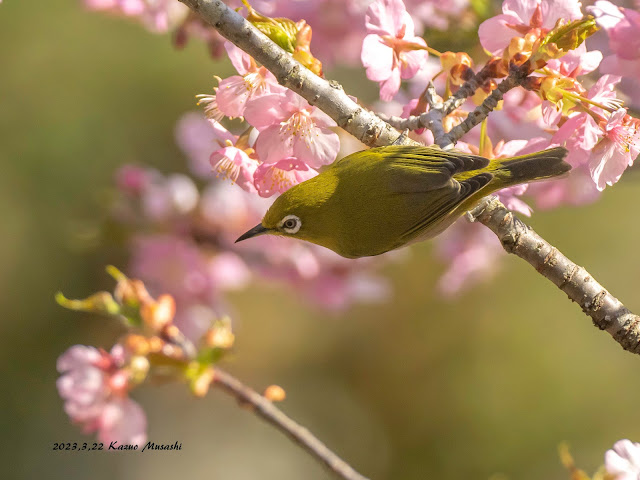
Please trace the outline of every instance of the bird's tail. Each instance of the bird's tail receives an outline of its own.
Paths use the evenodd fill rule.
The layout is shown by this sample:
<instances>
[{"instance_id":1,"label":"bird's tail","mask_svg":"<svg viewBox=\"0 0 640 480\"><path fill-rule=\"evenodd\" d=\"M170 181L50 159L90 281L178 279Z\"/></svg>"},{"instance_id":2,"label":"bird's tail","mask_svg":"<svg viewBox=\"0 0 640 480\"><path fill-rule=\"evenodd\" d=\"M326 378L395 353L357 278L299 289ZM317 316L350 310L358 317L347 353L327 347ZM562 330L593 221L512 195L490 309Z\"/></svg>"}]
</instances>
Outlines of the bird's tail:
<instances>
[{"instance_id":1,"label":"bird's tail","mask_svg":"<svg viewBox=\"0 0 640 480\"><path fill-rule=\"evenodd\" d=\"M550 149L531 154L524 155L505 159L496 159L491 161L488 170L495 175L495 179L492 183L495 189L499 189L519 184L555 177L563 174L569 171L571 167L564 159L568 152L566 148L562 147L556 147Z\"/></svg>"}]
</instances>

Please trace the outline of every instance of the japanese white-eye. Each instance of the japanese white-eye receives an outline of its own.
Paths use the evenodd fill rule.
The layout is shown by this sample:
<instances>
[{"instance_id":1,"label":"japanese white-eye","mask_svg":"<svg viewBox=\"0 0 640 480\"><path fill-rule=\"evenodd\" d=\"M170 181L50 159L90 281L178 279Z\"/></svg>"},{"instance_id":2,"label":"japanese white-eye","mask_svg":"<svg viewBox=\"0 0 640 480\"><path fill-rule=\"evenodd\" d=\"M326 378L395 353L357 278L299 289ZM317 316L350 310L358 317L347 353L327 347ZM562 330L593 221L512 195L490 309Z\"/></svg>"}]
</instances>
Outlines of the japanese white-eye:
<instances>
[{"instance_id":1,"label":"japanese white-eye","mask_svg":"<svg viewBox=\"0 0 640 480\"><path fill-rule=\"evenodd\" d=\"M378 255L403 246L433 237L443 231L465 212L474 207L482 197L507 187L557 176L570 170L571 166L563 160L567 153L565 148L559 147L517 157L490 160L480 156L428 147L393 145L356 152L336 162L320 174L291 188L278 197L266 213L260 224L243 234L237 241L264 234L293 237L326 247L347 258Z\"/></svg>"}]
</instances>

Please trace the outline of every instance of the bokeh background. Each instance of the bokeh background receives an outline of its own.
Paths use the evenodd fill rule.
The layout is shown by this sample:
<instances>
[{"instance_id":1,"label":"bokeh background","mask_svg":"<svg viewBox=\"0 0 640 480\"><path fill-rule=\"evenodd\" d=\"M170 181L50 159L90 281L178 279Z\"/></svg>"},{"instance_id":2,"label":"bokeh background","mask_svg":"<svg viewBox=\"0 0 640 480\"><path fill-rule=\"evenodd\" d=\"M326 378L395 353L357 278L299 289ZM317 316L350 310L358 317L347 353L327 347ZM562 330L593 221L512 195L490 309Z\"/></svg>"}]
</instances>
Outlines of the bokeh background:
<instances>
[{"instance_id":1,"label":"bokeh background","mask_svg":"<svg viewBox=\"0 0 640 480\"><path fill-rule=\"evenodd\" d=\"M183 451L150 453L52 452L53 443L94 441L70 424L56 391L55 359L70 346L77 343L108 347L122 334L116 322L63 310L53 302L54 293L60 289L73 298L113 287L103 268L106 263L126 267L127 256L122 244L99 242L96 234L115 169L125 163L146 163L166 172L186 170L184 158L175 145L173 131L178 116L194 107L194 94L211 91L213 74L226 76L230 65L213 63L197 40L178 53L167 36L153 36L136 24L82 10L79 1L34 2L5 0L0 7L0 301L2 305L0 363L3 375L0 411L0 461L6 478L122 478L327 479L331 476L287 439L214 389L205 399L193 399L181 385L141 388L133 394L147 411L151 441L183 443ZM507 258L495 279L452 300L442 300L433 288L444 267L434 262L429 242L412 248L410 260L385 267L396 291L392 300L381 306L357 306L338 316L315 311L283 290L258 285L230 297L236 323L237 347L226 368L259 390L274 382L286 388L288 397L281 407L372 479L479 478L559 479L568 477L557 457L557 444L567 441L580 466L591 472L602 463L604 451L620 438L640 439L640 359L625 352L604 333L597 330L575 304L518 258ZM640 310L637 203L640 174L630 171L594 205L536 213L530 222L542 235L583 266L632 309ZM375 85L362 86L360 77L338 71L330 74L363 97L375 98Z\"/></svg>"}]
</instances>

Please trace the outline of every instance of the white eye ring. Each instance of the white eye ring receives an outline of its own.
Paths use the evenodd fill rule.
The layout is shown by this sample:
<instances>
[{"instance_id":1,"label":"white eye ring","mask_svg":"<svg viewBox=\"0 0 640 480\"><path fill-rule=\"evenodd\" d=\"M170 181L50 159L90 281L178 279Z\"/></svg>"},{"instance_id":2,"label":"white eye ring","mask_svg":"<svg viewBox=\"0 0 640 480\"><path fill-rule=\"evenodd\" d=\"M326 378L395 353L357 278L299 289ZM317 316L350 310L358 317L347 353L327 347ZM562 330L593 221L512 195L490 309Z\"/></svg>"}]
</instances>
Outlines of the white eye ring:
<instances>
[{"instance_id":1,"label":"white eye ring","mask_svg":"<svg viewBox=\"0 0 640 480\"><path fill-rule=\"evenodd\" d=\"M280 221L279 227L283 229L286 233L295 234L300 230L302 224L299 218L295 215L287 215Z\"/></svg>"}]
</instances>

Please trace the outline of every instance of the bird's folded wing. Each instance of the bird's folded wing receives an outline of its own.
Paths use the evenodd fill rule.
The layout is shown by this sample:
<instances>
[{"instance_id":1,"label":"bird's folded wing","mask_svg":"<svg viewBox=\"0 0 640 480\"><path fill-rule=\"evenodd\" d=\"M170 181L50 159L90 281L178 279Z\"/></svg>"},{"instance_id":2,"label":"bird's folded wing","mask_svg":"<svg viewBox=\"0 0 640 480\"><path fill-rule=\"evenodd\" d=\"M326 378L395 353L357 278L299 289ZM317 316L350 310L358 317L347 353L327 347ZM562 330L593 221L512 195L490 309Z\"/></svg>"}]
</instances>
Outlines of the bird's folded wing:
<instances>
[{"instance_id":1,"label":"bird's folded wing","mask_svg":"<svg viewBox=\"0 0 640 480\"><path fill-rule=\"evenodd\" d=\"M492 173L481 173L459 183L451 179L451 186L446 186L429 194L429 202L425 202L423 216L403 234L403 238L408 240L418 236L422 237L427 231L435 230L435 233L439 232L438 223L443 220L459 206L463 202L472 195L486 186L493 178Z\"/></svg>"},{"instance_id":2,"label":"bird's folded wing","mask_svg":"<svg viewBox=\"0 0 640 480\"><path fill-rule=\"evenodd\" d=\"M455 174L468 171L478 170L484 168L489 164L489 160L483 157L457 152L446 151L432 147L398 146L382 147L381 152L385 156L381 166L381 175L388 179L390 191L397 193L425 192L446 186Z\"/></svg>"}]
</instances>

